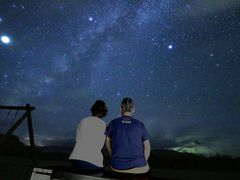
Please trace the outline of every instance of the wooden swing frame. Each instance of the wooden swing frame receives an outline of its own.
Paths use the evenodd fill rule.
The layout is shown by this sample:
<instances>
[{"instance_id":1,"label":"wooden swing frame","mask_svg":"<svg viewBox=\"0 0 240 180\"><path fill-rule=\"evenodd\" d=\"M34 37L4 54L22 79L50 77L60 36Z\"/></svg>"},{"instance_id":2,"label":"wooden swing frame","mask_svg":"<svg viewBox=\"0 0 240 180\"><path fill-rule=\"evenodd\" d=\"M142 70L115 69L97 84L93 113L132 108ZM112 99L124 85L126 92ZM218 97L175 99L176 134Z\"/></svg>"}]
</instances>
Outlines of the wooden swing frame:
<instances>
[{"instance_id":1,"label":"wooden swing frame","mask_svg":"<svg viewBox=\"0 0 240 180\"><path fill-rule=\"evenodd\" d=\"M35 111L35 107L30 106L30 104L26 104L25 106L0 106L0 109L9 110L25 110L26 112L11 126L8 130L5 135L9 136L10 135L13 133L24 120L27 119L28 127L29 136L31 149L34 151L35 149L35 145L33 131L32 121L32 117L31 113L34 109Z\"/></svg>"}]
</instances>

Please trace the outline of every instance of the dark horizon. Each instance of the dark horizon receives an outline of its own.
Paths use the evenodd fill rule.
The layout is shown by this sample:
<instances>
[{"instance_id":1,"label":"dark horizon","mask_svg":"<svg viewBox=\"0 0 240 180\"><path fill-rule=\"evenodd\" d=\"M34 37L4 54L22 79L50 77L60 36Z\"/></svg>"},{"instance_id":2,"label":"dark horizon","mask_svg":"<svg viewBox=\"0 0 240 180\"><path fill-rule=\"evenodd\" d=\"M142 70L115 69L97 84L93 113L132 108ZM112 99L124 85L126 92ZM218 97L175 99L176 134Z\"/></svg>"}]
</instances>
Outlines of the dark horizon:
<instances>
[{"instance_id":1,"label":"dark horizon","mask_svg":"<svg viewBox=\"0 0 240 180\"><path fill-rule=\"evenodd\" d=\"M185 158L189 157L193 158L194 157L209 159L214 159L212 158L222 159L222 161L225 159L232 160L230 159L240 160L240 156L233 156L226 154L217 153L213 154L202 154L197 152L180 151L163 147L152 147L151 152L151 161L158 162L153 159L156 157L160 157L165 159L174 158L178 158L181 156ZM70 139L67 141L57 141L47 144L43 146L35 145L34 149L35 149L36 153L52 153L53 157L59 153L64 155L63 159L67 160L66 159L72 151L75 144L75 140L74 139ZM14 134L9 137L11 138L4 139L5 145L1 152L0 153L0 155L3 151L6 156L6 154L16 156L23 155L27 153L31 158L31 152L30 154L31 148L29 142L25 143L15 135ZM107 157L109 156L106 147L103 147L102 151L103 155ZM11 146L11 151L10 148L6 153L4 148L8 148L9 144ZM6 135L0 134L0 141ZM18 153L19 148L22 149ZM20 142L22 144L19 144L19 140ZM16 148L12 148L14 146Z\"/></svg>"}]
</instances>

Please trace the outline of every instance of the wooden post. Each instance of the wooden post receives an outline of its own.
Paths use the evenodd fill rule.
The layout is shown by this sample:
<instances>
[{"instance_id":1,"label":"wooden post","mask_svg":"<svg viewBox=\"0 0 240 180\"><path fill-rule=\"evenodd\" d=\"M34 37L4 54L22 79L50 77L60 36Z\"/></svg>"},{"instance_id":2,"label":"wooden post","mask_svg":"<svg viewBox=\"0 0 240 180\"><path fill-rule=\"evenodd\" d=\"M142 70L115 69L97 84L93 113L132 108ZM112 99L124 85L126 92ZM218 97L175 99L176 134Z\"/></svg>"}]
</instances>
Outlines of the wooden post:
<instances>
[{"instance_id":1,"label":"wooden post","mask_svg":"<svg viewBox=\"0 0 240 180\"><path fill-rule=\"evenodd\" d=\"M27 111L26 114L27 112L28 127L30 142L30 144L33 151L35 148L34 138L33 133L32 118L31 113L30 104L26 104Z\"/></svg>"},{"instance_id":2,"label":"wooden post","mask_svg":"<svg viewBox=\"0 0 240 180\"><path fill-rule=\"evenodd\" d=\"M33 129L32 122L31 109L30 104L26 104L26 108L28 127L29 135L31 150L32 157L32 161L33 165L36 165L37 163L36 159L35 146L34 140Z\"/></svg>"}]
</instances>

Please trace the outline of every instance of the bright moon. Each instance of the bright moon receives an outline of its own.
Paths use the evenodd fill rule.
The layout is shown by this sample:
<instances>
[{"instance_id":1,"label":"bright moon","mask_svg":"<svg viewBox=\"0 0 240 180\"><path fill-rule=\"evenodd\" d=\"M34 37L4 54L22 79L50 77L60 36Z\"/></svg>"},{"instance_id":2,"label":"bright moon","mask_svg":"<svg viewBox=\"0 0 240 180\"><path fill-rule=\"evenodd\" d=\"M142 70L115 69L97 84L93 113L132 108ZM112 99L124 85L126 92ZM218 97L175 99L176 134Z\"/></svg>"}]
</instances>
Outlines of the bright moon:
<instances>
[{"instance_id":1,"label":"bright moon","mask_svg":"<svg viewBox=\"0 0 240 180\"><path fill-rule=\"evenodd\" d=\"M10 38L7 36L1 36L1 41L5 44L9 44L10 42Z\"/></svg>"},{"instance_id":2,"label":"bright moon","mask_svg":"<svg viewBox=\"0 0 240 180\"><path fill-rule=\"evenodd\" d=\"M169 45L168 48L168 49L172 49L173 47L173 45Z\"/></svg>"}]
</instances>

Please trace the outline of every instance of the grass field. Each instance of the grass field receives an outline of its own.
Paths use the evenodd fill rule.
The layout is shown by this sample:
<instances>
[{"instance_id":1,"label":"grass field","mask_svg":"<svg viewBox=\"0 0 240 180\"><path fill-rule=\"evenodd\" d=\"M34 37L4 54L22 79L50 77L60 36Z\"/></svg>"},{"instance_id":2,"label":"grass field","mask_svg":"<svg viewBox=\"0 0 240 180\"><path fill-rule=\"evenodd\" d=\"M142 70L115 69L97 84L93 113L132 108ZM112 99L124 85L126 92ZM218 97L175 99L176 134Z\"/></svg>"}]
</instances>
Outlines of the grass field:
<instances>
[{"instance_id":1,"label":"grass field","mask_svg":"<svg viewBox=\"0 0 240 180\"><path fill-rule=\"evenodd\" d=\"M159 169L152 169L152 175L156 177L168 178L180 180L229 180L240 179L240 173L238 172L226 171L216 171L192 170L166 169L163 168ZM30 179L32 170L34 166L31 159L15 157L9 157L11 156L6 157L0 156L0 180L28 180ZM63 166L70 166L70 164L66 161L57 161L41 160L37 160L37 166L40 167Z\"/></svg>"}]
</instances>

